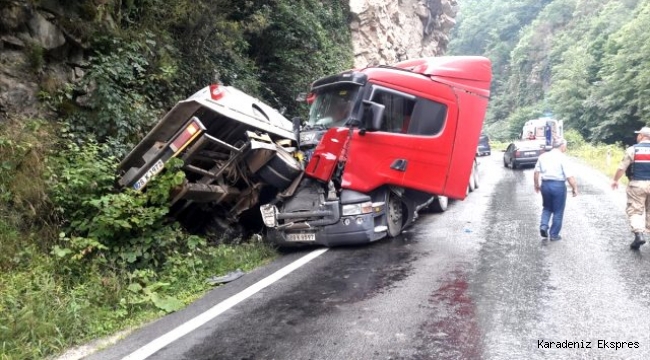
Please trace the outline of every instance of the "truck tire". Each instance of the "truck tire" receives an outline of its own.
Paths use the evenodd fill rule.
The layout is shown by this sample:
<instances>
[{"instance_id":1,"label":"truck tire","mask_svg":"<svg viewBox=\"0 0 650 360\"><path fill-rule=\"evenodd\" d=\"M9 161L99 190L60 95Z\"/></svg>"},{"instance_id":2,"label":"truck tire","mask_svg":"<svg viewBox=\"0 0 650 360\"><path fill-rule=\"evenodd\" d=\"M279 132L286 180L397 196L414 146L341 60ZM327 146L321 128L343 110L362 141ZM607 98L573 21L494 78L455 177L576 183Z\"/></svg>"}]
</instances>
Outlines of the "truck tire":
<instances>
[{"instance_id":1,"label":"truck tire","mask_svg":"<svg viewBox=\"0 0 650 360\"><path fill-rule=\"evenodd\" d=\"M436 197L433 201L429 206L430 209L435 212L443 212L447 210L448 206L448 198L445 196L436 196Z\"/></svg>"},{"instance_id":2,"label":"truck tire","mask_svg":"<svg viewBox=\"0 0 650 360\"><path fill-rule=\"evenodd\" d=\"M470 175L468 187L469 188L469 192L473 192L477 187L477 183L476 179L477 173L476 162L474 162L472 166L472 170Z\"/></svg>"},{"instance_id":3,"label":"truck tire","mask_svg":"<svg viewBox=\"0 0 650 360\"><path fill-rule=\"evenodd\" d=\"M302 168L297 160L293 158L291 154L282 150L278 150L276 153L257 173L263 181L279 190L285 190L302 171Z\"/></svg>"},{"instance_id":4,"label":"truck tire","mask_svg":"<svg viewBox=\"0 0 650 360\"><path fill-rule=\"evenodd\" d=\"M474 161L473 170L473 177L472 175L474 185L474 189L478 189L480 181L479 174L478 164L476 160Z\"/></svg>"},{"instance_id":5,"label":"truck tire","mask_svg":"<svg viewBox=\"0 0 650 360\"><path fill-rule=\"evenodd\" d=\"M397 196L391 193L388 199L386 212L386 219L388 231L388 236L392 238L397 236L401 233L403 225L403 206L400 198Z\"/></svg>"}]
</instances>

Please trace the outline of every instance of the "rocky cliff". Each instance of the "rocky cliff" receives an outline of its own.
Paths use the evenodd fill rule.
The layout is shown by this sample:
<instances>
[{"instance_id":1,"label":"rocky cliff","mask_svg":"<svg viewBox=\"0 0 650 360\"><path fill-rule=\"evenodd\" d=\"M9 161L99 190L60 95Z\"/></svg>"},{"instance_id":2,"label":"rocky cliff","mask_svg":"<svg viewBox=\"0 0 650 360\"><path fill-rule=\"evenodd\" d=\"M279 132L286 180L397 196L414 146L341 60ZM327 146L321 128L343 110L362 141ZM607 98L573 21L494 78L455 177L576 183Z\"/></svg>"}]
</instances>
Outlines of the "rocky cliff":
<instances>
[{"instance_id":1,"label":"rocky cliff","mask_svg":"<svg viewBox=\"0 0 650 360\"><path fill-rule=\"evenodd\" d=\"M350 0L350 7L352 18L350 25L355 53L355 66L362 67L371 64L388 64L398 61L425 56L435 56L443 54L449 41L450 30L454 26L458 5L456 0Z\"/></svg>"},{"instance_id":2,"label":"rocky cliff","mask_svg":"<svg viewBox=\"0 0 650 360\"><path fill-rule=\"evenodd\" d=\"M54 115L45 107L41 105L38 96L43 90L53 92L64 84L79 81L83 76L84 48L73 36L64 30L60 23L65 17L65 11L59 6L53 6L51 1L42 1L37 8L30 1L16 0L0 1L0 121L10 118L49 118Z\"/></svg>"}]
</instances>

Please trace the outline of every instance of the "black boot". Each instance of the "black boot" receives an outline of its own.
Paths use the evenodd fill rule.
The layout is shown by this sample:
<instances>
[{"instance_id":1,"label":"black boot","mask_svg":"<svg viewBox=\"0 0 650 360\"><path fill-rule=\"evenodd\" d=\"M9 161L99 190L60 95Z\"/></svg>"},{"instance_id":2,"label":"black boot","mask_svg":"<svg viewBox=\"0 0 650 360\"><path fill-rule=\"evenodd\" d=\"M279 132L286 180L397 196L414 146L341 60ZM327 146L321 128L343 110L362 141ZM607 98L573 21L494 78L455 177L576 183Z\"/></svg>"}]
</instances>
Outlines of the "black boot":
<instances>
[{"instance_id":1,"label":"black boot","mask_svg":"<svg viewBox=\"0 0 650 360\"><path fill-rule=\"evenodd\" d=\"M636 232L634 241L630 244L630 248L634 250L638 250L639 249L641 245L645 244L646 242L644 234L640 232Z\"/></svg>"}]
</instances>

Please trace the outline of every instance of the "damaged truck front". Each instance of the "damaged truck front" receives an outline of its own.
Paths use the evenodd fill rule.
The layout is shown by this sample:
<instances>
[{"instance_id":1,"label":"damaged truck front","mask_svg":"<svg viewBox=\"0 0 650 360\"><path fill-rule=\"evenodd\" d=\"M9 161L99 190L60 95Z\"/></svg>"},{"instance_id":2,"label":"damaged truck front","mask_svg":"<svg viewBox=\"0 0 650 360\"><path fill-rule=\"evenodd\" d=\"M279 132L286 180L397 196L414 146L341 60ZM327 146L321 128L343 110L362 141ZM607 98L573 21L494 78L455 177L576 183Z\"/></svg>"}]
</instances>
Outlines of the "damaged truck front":
<instances>
[{"instance_id":1,"label":"damaged truck front","mask_svg":"<svg viewBox=\"0 0 650 360\"><path fill-rule=\"evenodd\" d=\"M305 167L303 178L294 178L293 184L274 199L260 208L269 238L280 245L305 244L319 244L328 246L367 243L389 236L396 236L417 217L418 210L430 206L445 209L447 198L464 199L477 176L475 152L488 102L491 78L491 63L486 57L455 56L410 60L390 66L379 66L344 72L317 80L312 85L308 100L311 104L309 117L300 132L297 157Z\"/></svg>"},{"instance_id":2,"label":"damaged truck front","mask_svg":"<svg viewBox=\"0 0 650 360\"><path fill-rule=\"evenodd\" d=\"M224 219L231 223L235 222L243 211L257 205L261 195L267 190L269 199L287 187L302 174L302 167L292 158L291 147L295 141L292 122L283 117L279 112L256 99L232 87L217 85L212 85L199 91L186 100L181 101L163 117L138 145L119 164L119 185L140 191L146 186L150 179L163 169L166 162L175 157L182 159L186 178L184 184L174 191L170 214L200 225L207 217Z\"/></svg>"}]
</instances>

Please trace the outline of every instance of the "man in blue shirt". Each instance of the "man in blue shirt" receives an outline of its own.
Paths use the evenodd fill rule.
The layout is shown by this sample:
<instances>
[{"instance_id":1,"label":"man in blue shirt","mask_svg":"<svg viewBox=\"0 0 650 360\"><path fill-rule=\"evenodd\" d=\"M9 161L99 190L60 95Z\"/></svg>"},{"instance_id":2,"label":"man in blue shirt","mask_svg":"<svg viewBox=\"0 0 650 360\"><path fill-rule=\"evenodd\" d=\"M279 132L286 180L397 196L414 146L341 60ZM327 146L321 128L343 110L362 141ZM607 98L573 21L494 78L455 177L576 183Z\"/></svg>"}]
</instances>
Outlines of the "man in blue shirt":
<instances>
[{"instance_id":1,"label":"man in blue shirt","mask_svg":"<svg viewBox=\"0 0 650 360\"><path fill-rule=\"evenodd\" d=\"M534 180L535 190L538 194L541 191L543 202L543 207L540 224L540 233L543 238L550 237L550 241L556 241L561 239L560 233L562 226L564 210L566 205L567 191L566 182L568 181L571 186L574 198L578 193L577 183L573 174L573 171L565 155L567 144L565 139L560 138L554 141L552 150L541 155L536 163L534 171Z\"/></svg>"}]
</instances>

